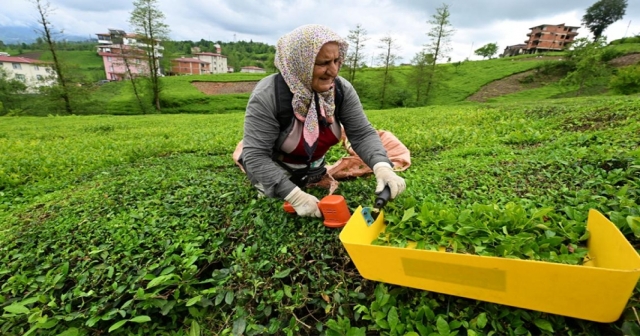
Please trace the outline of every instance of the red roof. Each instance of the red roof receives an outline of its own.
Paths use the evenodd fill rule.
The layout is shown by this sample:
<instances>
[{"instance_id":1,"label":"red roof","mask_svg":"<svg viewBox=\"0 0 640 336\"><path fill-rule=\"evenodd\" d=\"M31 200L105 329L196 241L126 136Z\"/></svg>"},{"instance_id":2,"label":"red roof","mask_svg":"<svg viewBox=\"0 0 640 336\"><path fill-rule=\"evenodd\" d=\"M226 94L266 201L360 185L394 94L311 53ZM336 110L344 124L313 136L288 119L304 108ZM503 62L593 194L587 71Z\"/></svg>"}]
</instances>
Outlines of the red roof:
<instances>
[{"instance_id":1,"label":"red roof","mask_svg":"<svg viewBox=\"0 0 640 336\"><path fill-rule=\"evenodd\" d=\"M173 59L173 61L183 62L194 63L203 63L210 64L210 62L204 61L198 59L192 58L175 58L177 59Z\"/></svg>"},{"instance_id":2,"label":"red roof","mask_svg":"<svg viewBox=\"0 0 640 336\"><path fill-rule=\"evenodd\" d=\"M264 70L264 69L259 67L253 66L246 66L241 68L242 69L249 69L260 70Z\"/></svg>"},{"instance_id":3,"label":"red roof","mask_svg":"<svg viewBox=\"0 0 640 336\"><path fill-rule=\"evenodd\" d=\"M39 60L32 59L23 57L11 56L0 56L0 62L20 63L37 64L44 64L49 63L51 62L46 62Z\"/></svg>"}]
</instances>

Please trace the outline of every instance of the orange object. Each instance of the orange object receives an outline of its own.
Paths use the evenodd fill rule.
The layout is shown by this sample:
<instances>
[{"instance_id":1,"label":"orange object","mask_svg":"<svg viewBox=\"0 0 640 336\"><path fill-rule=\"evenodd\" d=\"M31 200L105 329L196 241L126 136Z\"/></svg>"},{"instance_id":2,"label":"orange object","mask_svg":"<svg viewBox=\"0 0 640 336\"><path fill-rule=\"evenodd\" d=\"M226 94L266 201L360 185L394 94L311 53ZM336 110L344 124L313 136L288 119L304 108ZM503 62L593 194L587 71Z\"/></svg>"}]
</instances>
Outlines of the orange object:
<instances>
[{"instance_id":1,"label":"orange object","mask_svg":"<svg viewBox=\"0 0 640 336\"><path fill-rule=\"evenodd\" d=\"M328 195L319 202L318 206L323 215L324 219L324 226L331 228L340 228L344 227L349 220L351 216L350 212L348 208L345 200L343 196L339 195Z\"/></svg>"},{"instance_id":2,"label":"orange object","mask_svg":"<svg viewBox=\"0 0 640 336\"><path fill-rule=\"evenodd\" d=\"M324 226L331 228L343 228L351 217L351 214L348 208L344 197L340 195L327 195L317 204L322 213L324 220ZM297 214L294 208L290 203L285 201L282 208L287 212L293 214Z\"/></svg>"},{"instance_id":3,"label":"orange object","mask_svg":"<svg viewBox=\"0 0 640 336\"><path fill-rule=\"evenodd\" d=\"M296 212L294 208L290 203L285 201L283 205L283 209L287 212L292 214L296 214Z\"/></svg>"}]
</instances>

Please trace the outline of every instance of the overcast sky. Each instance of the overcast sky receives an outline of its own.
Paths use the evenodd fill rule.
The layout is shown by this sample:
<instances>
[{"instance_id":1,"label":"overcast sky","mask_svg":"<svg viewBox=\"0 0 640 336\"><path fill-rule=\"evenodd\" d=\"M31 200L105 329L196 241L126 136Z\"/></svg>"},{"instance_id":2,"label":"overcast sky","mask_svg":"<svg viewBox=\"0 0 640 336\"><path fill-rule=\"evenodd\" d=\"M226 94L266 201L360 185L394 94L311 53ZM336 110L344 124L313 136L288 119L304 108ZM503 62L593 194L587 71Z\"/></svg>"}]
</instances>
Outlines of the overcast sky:
<instances>
[{"instance_id":1,"label":"overcast sky","mask_svg":"<svg viewBox=\"0 0 640 336\"><path fill-rule=\"evenodd\" d=\"M381 51L377 48L380 38L388 34L396 39L399 49L396 53L403 58L399 62L408 63L429 41L427 34L431 26L427 22L443 3L450 5L451 22L455 32L451 39L449 56L455 61L481 58L472 54L474 50L488 43L497 42L501 53L507 45L524 43L530 28L542 24L562 24L580 26L583 13L597 0L538 0L534 1L498 0L448 0L443 1L407 0L325 0L321 1L301 0L192 0L186 1L158 0L160 9L164 12L171 31L170 38L176 40L196 40L204 39L227 42L231 41L250 40L274 45L280 36L300 25L314 23L327 25L344 37L360 23L367 32L366 53L368 62ZM64 30L67 34L95 37L95 33L107 32L108 27L129 30L128 18L133 7L132 0L91 1L85 0L50 0L53 11L49 17L55 28ZM0 15L0 29L4 26L33 26L36 21L37 13L30 1L18 0L2 0ZM610 40L640 34L640 1L630 0L624 18L610 26L604 33ZM589 30L581 27L578 37L590 36Z\"/></svg>"}]
</instances>

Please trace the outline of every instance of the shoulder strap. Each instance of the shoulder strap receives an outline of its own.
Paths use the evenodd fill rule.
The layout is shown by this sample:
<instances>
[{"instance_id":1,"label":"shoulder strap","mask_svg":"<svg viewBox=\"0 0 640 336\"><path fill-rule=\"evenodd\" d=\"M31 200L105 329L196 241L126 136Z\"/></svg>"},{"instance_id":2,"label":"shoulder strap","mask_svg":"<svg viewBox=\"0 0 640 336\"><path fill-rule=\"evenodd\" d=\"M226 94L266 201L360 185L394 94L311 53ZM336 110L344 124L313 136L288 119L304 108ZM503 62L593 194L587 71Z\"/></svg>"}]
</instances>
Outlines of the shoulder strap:
<instances>
[{"instance_id":1,"label":"shoulder strap","mask_svg":"<svg viewBox=\"0 0 640 336\"><path fill-rule=\"evenodd\" d=\"M292 121L293 115L293 110L291 102L293 97L293 95L285 81L282 74L278 73L274 79L275 83L276 105L277 113L276 117L280 125L280 130L282 131L286 130Z\"/></svg>"}]
</instances>

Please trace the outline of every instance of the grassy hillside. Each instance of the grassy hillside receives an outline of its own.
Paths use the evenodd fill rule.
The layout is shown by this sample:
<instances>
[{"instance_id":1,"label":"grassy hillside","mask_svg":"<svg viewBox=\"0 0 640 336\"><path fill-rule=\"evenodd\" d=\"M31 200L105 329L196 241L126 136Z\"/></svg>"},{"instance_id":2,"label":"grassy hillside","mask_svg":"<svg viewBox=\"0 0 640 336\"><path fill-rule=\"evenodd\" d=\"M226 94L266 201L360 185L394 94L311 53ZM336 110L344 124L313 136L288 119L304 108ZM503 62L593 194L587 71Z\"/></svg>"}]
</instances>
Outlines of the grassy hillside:
<instances>
[{"instance_id":1,"label":"grassy hillside","mask_svg":"<svg viewBox=\"0 0 640 336\"><path fill-rule=\"evenodd\" d=\"M69 73L90 82L96 82L103 79L106 79L105 74L103 60L95 51L58 51L58 55L62 61L68 68ZM40 59L46 61L52 61L52 56L50 52L42 52L40 55Z\"/></svg>"},{"instance_id":2,"label":"grassy hillside","mask_svg":"<svg viewBox=\"0 0 640 336\"><path fill-rule=\"evenodd\" d=\"M359 275L338 238L339 230L325 229L320 220L284 214L281 201L259 197L230 157L242 134L242 113L218 115L177 115L4 118L0 124L0 278L0 334L23 334L32 327L53 334L91 335L112 329L114 335L136 334L209 335L231 334L356 335L424 335L456 332L462 335L610 335L638 329L634 309L640 308L636 289L619 321L604 324L369 281ZM411 151L412 167L399 174L407 180L407 191L385 208L390 219L415 216L421 207L446 209L454 218L435 218L429 237L444 237L447 242L464 237L462 230L456 236L437 224L448 221L452 225L468 220L470 208L489 207L507 228L490 232L499 241L473 243L479 247L503 249L531 235L571 247L562 253L573 253L571 236L584 233L588 209L596 209L612 220L635 246L640 243L637 221L640 217L640 151L640 107L638 99L621 98L563 99L555 103L487 104L368 111L373 126L393 132ZM337 193L345 196L350 209L373 203L374 177L368 176L341 182ZM520 220L510 215L514 204L520 208L521 232L512 229ZM325 190L310 189L315 196L323 197ZM544 208L546 217L533 216ZM617 288L597 288L608 293ZM541 253L550 245L538 246Z\"/></svg>"}]
</instances>

